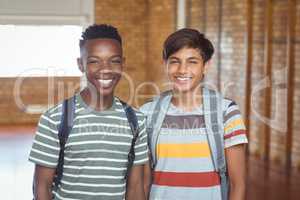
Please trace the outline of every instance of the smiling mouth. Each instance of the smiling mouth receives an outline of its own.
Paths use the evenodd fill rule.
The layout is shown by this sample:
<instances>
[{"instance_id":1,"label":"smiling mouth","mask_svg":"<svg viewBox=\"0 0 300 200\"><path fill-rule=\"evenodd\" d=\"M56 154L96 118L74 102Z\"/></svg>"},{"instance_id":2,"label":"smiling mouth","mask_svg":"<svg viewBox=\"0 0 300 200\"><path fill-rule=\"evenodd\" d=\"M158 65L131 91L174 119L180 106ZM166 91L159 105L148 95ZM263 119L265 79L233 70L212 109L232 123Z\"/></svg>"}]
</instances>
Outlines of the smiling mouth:
<instances>
[{"instance_id":1,"label":"smiling mouth","mask_svg":"<svg viewBox=\"0 0 300 200\"><path fill-rule=\"evenodd\" d=\"M192 79L192 77L175 77L176 80L181 81L188 81Z\"/></svg>"},{"instance_id":2,"label":"smiling mouth","mask_svg":"<svg viewBox=\"0 0 300 200\"><path fill-rule=\"evenodd\" d=\"M114 79L98 79L99 83L102 84L106 84L104 85L111 84L113 80Z\"/></svg>"},{"instance_id":3,"label":"smiling mouth","mask_svg":"<svg viewBox=\"0 0 300 200\"><path fill-rule=\"evenodd\" d=\"M101 87L108 88L106 87L111 87L113 83L113 79L98 79L98 81Z\"/></svg>"}]
</instances>

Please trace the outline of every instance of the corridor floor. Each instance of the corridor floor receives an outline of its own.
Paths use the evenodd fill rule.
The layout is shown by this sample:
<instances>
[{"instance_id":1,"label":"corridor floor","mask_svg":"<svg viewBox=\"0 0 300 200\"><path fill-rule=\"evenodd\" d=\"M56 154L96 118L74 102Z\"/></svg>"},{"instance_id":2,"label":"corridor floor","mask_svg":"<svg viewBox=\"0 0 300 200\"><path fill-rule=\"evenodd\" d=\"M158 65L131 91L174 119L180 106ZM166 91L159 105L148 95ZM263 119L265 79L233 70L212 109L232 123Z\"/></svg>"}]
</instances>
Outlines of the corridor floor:
<instances>
[{"instance_id":1,"label":"corridor floor","mask_svg":"<svg viewBox=\"0 0 300 200\"><path fill-rule=\"evenodd\" d=\"M0 159L0 177L1 199L6 200L19 200L32 199L32 188L33 164L28 161L28 156L32 142L34 130L34 127L0 127L0 150L1 154ZM280 167L274 166L267 168L263 162L253 157L249 157L247 166L248 170L247 183L247 200L296 200L300 199L300 172L296 173L292 173L289 177L284 173Z\"/></svg>"}]
</instances>

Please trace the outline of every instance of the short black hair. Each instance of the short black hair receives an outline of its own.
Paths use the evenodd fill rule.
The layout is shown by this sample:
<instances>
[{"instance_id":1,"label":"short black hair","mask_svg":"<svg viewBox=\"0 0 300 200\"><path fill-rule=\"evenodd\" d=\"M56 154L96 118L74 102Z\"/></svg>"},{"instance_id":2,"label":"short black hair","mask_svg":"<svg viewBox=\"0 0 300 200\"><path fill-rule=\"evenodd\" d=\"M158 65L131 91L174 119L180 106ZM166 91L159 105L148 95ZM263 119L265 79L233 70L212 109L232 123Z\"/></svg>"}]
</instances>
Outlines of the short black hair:
<instances>
[{"instance_id":1,"label":"short black hair","mask_svg":"<svg viewBox=\"0 0 300 200\"><path fill-rule=\"evenodd\" d=\"M204 34L199 32L198 30L189 28L184 28L175 32L168 36L164 43L163 50L163 59L166 60L173 54L179 50L185 47L191 48L195 48L200 50L200 54L202 57L204 61L204 63L208 61L212 56L214 52L214 48L211 42L206 38Z\"/></svg>"},{"instance_id":2,"label":"short black hair","mask_svg":"<svg viewBox=\"0 0 300 200\"><path fill-rule=\"evenodd\" d=\"M83 31L81 37L79 44L80 48L84 45L87 40L96 39L102 39L104 38L113 39L117 40L120 44L122 47L122 40L120 35L117 29L111 25L105 24L94 24L85 29L84 33Z\"/></svg>"}]
</instances>

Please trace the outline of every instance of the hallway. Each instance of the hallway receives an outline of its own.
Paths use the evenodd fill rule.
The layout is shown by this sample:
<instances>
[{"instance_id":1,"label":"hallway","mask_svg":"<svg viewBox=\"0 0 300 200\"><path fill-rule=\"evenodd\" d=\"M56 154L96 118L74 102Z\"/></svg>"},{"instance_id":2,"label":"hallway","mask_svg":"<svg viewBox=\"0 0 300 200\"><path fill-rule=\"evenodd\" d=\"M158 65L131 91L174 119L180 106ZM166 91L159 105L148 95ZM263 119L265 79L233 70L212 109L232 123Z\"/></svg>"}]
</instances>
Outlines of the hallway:
<instances>
[{"instance_id":1,"label":"hallway","mask_svg":"<svg viewBox=\"0 0 300 200\"><path fill-rule=\"evenodd\" d=\"M248 166L247 187L247 200L294 200L299 199L300 195L300 172L294 172L288 177L281 168L277 166L269 166L269 168L265 165L263 161L257 159L252 157L248 157L247 168Z\"/></svg>"},{"instance_id":2,"label":"hallway","mask_svg":"<svg viewBox=\"0 0 300 200\"><path fill-rule=\"evenodd\" d=\"M3 128L0 128L0 151L2 155L0 158L0 187L2 190L2 195L1 199L6 200L12 200L31 199L32 195L31 185L32 181L33 166L27 159L31 145L34 131L34 127L7 127ZM288 179L280 168L271 166L268 171L263 162L255 158L251 157L248 160L248 170L247 193L247 200L295 200L299 198L300 194L300 173L294 173Z\"/></svg>"}]
</instances>

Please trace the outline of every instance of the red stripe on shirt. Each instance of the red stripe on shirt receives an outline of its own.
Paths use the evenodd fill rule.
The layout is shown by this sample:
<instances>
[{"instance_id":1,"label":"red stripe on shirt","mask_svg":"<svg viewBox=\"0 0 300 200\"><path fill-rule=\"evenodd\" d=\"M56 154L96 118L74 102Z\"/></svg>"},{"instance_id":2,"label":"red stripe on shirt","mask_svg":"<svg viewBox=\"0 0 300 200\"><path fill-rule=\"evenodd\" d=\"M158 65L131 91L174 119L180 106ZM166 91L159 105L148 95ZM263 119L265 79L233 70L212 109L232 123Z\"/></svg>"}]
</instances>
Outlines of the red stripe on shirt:
<instances>
[{"instance_id":1,"label":"red stripe on shirt","mask_svg":"<svg viewBox=\"0 0 300 200\"><path fill-rule=\"evenodd\" d=\"M154 172L154 181L153 183L157 185L167 186L182 187L209 187L213 186L220 185L220 180L219 176L217 172L212 172L192 173L187 173L169 172L165 172L157 171L159 172Z\"/></svg>"},{"instance_id":2,"label":"red stripe on shirt","mask_svg":"<svg viewBox=\"0 0 300 200\"><path fill-rule=\"evenodd\" d=\"M231 138L231 137L239 135L246 134L245 131L246 130L237 130L235 131L234 131L231 133L224 136L225 139Z\"/></svg>"}]
</instances>

